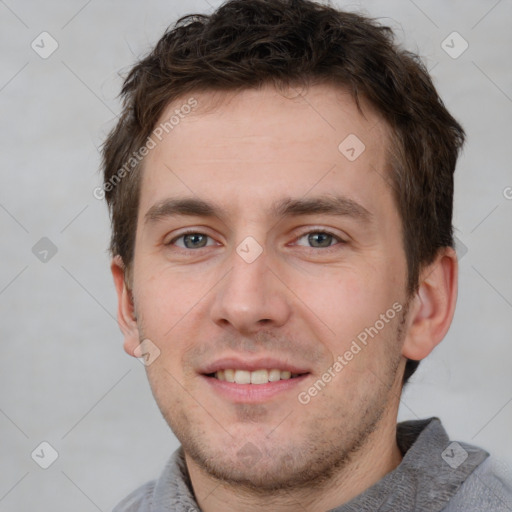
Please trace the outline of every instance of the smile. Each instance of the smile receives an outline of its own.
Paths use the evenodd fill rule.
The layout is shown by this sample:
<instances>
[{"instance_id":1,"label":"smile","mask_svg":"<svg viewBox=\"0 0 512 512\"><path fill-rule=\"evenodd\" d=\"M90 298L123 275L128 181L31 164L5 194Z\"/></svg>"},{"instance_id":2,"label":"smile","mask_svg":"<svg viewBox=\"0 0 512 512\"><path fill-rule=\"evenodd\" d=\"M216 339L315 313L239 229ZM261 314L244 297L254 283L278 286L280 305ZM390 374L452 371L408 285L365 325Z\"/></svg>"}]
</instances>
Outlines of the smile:
<instances>
[{"instance_id":1,"label":"smile","mask_svg":"<svg viewBox=\"0 0 512 512\"><path fill-rule=\"evenodd\" d=\"M225 381L238 384L253 384L258 385L267 384L270 382L276 382L282 380L287 380L299 377L302 374L296 373L292 373L286 370L275 369L259 369L252 371L237 369L226 369L217 371L213 374L209 375L221 381Z\"/></svg>"}]
</instances>

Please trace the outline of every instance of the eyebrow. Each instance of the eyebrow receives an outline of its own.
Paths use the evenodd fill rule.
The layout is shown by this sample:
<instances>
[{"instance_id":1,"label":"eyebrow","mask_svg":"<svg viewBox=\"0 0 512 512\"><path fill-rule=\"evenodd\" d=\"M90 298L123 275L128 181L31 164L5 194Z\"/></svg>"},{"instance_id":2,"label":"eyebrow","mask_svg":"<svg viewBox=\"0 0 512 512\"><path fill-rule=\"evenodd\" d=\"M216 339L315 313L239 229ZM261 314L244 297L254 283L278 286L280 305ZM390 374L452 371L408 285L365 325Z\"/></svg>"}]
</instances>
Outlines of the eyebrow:
<instances>
[{"instance_id":1,"label":"eyebrow","mask_svg":"<svg viewBox=\"0 0 512 512\"><path fill-rule=\"evenodd\" d=\"M278 217L302 216L320 214L351 217L368 224L372 220L373 214L360 204L353 200L344 196L326 195L324 196L297 199L286 198L279 201L271 207L271 212ZM182 215L224 219L229 216L225 211L213 203L197 198L171 198L160 201L148 209L144 218L144 224L155 223L169 217Z\"/></svg>"},{"instance_id":2,"label":"eyebrow","mask_svg":"<svg viewBox=\"0 0 512 512\"><path fill-rule=\"evenodd\" d=\"M178 199L166 199L155 204L145 213L144 224L154 223L169 217L180 215L211 217L222 217L220 209L214 205L203 200L192 198L182 198Z\"/></svg>"},{"instance_id":3,"label":"eyebrow","mask_svg":"<svg viewBox=\"0 0 512 512\"><path fill-rule=\"evenodd\" d=\"M365 223L371 222L372 216L371 212L360 204L353 200L344 196L330 195L315 197L307 199L285 199L278 202L272 209L275 214L282 217L318 214L323 214L352 217Z\"/></svg>"}]
</instances>

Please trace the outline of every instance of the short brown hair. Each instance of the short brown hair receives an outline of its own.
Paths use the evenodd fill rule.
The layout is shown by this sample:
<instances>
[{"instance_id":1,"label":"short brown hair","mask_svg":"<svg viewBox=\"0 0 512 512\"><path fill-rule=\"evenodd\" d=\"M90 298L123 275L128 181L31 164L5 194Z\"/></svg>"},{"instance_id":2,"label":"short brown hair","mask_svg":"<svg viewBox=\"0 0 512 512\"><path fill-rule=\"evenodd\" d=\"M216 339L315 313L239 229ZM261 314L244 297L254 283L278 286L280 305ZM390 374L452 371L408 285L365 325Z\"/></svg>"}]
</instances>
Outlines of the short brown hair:
<instances>
[{"instance_id":1,"label":"short brown hair","mask_svg":"<svg viewBox=\"0 0 512 512\"><path fill-rule=\"evenodd\" d=\"M234 91L259 87L270 83L281 89L291 86L305 87L317 83L328 83L349 90L359 107L363 98L371 104L387 122L391 131L390 176L385 177L392 188L396 204L402 220L403 242L408 268L408 292L412 294L417 289L420 269L433 261L440 247L453 246L452 219L453 195L453 175L459 151L464 141L464 131L443 105L427 71L417 56L400 48L394 41L392 29L361 15L342 11L307 0L230 0L209 16L196 14L183 17L163 35L152 52L136 64L126 78L122 89L123 109L120 119L106 140L103 149L104 189L112 220L111 254L120 256L128 270L133 260L142 162L135 162L130 169L125 165L145 143L168 104L187 94L207 90ZM404 376L406 380L414 371L418 362L409 361Z\"/></svg>"}]
</instances>

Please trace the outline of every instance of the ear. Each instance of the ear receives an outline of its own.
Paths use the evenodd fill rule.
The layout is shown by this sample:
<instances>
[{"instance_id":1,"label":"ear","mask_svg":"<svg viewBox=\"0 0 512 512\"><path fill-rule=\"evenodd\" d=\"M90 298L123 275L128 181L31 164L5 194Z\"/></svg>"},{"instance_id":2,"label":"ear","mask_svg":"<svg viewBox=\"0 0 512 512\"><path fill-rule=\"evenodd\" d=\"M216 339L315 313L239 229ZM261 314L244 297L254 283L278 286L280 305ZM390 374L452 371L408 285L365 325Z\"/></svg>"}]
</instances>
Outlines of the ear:
<instances>
[{"instance_id":1,"label":"ear","mask_svg":"<svg viewBox=\"0 0 512 512\"><path fill-rule=\"evenodd\" d=\"M125 273L125 266L120 256L116 256L112 259L111 266L111 270L113 277L118 299L117 317L119 326L124 336L124 350L130 355L137 357L133 351L139 346L139 332L136 320L135 309L133 301L133 296L131 291L126 284Z\"/></svg>"},{"instance_id":2,"label":"ear","mask_svg":"<svg viewBox=\"0 0 512 512\"><path fill-rule=\"evenodd\" d=\"M423 269L421 273L419 287L411 303L409 314L409 329L402 350L402 355L407 358L418 361L425 358L437 346L447 333L453 318L457 295L458 265L457 257L454 249L447 247L440 250L434 262Z\"/></svg>"}]
</instances>

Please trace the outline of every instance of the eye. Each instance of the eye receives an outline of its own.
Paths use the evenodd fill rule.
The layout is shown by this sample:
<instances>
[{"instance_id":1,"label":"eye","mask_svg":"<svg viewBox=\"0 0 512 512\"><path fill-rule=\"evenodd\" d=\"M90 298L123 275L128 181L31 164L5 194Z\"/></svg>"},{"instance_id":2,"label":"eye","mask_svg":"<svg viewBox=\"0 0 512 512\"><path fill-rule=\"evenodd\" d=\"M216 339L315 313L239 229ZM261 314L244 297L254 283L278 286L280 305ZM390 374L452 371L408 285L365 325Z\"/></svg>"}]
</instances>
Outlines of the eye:
<instances>
[{"instance_id":1,"label":"eye","mask_svg":"<svg viewBox=\"0 0 512 512\"><path fill-rule=\"evenodd\" d=\"M305 234L299 237L296 242L297 245L307 246L315 248L326 248L344 241L339 238L331 233L323 231L313 231Z\"/></svg>"},{"instance_id":2,"label":"eye","mask_svg":"<svg viewBox=\"0 0 512 512\"><path fill-rule=\"evenodd\" d=\"M195 249L202 248L208 246L214 245L213 240L207 235L203 233L195 232L189 232L181 235L173 239L165 245L175 245L181 248L186 249Z\"/></svg>"}]
</instances>

